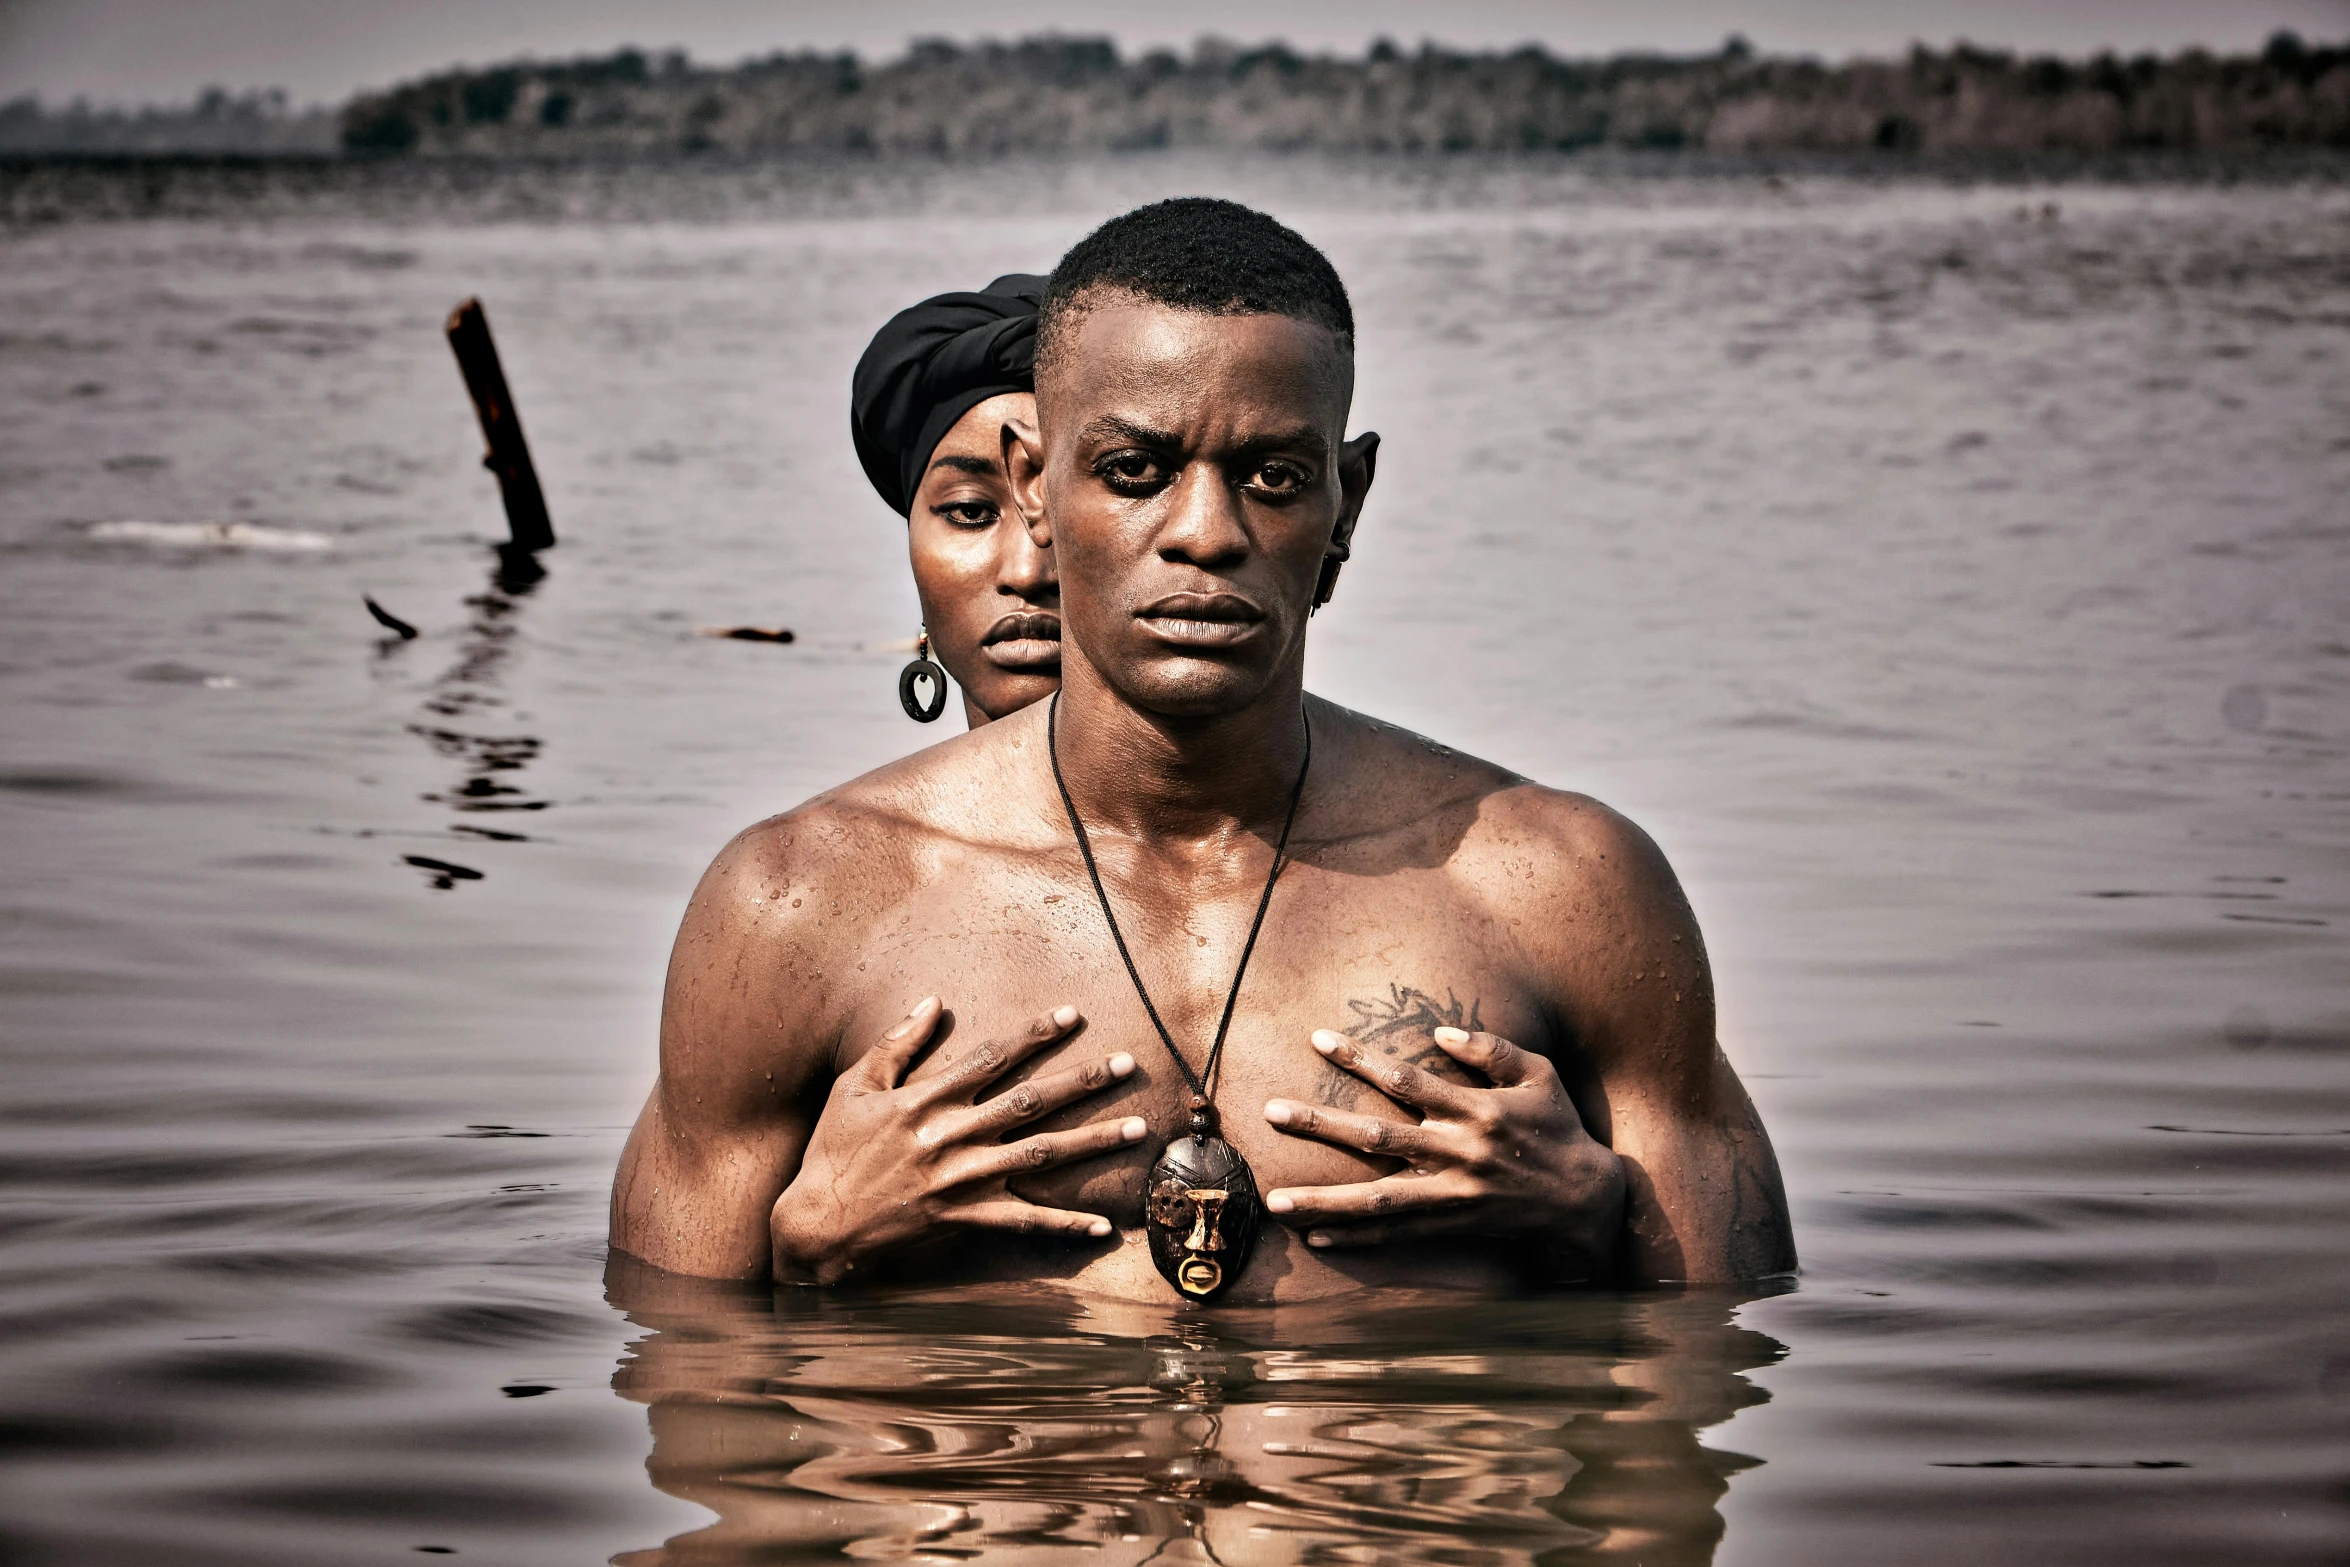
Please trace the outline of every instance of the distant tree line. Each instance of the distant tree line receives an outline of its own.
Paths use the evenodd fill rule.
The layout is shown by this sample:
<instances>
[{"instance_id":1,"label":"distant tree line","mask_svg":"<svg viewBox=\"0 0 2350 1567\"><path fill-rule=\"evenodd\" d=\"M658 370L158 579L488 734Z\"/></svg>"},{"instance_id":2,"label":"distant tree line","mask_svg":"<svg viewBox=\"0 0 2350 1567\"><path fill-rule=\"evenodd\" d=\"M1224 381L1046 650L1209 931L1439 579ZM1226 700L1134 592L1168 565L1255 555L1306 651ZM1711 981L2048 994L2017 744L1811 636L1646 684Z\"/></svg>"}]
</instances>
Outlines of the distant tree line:
<instances>
[{"instance_id":1,"label":"distant tree line","mask_svg":"<svg viewBox=\"0 0 2350 1567\"><path fill-rule=\"evenodd\" d=\"M1108 38L1048 37L967 46L924 40L894 61L868 65L853 54L781 53L720 69L629 48L601 58L452 70L356 97L339 111L290 108L282 92L232 94L212 88L193 104L170 109L47 109L31 97L0 105L0 151L135 152L272 152L597 158L651 154L990 157L1179 147L1361 153L1510 152L1608 147L1789 152L1993 153L2230 152L2275 147L2350 147L2350 46L2312 46L2281 32L2258 55L2223 57L2201 52L2073 61L1964 46L1840 64L1760 56L1738 37L1710 55L1564 60L1535 47L1492 53L1377 43L1359 58L1205 41L1184 56L1164 49L1126 58Z\"/></svg>"},{"instance_id":2,"label":"distant tree line","mask_svg":"<svg viewBox=\"0 0 2350 1567\"><path fill-rule=\"evenodd\" d=\"M339 144L337 113L326 108L293 109L280 88L236 93L212 86L188 104L173 107L97 108L78 100L56 110L45 109L36 97L26 96L0 104L0 152L133 153L333 153Z\"/></svg>"},{"instance_id":3,"label":"distant tree line","mask_svg":"<svg viewBox=\"0 0 2350 1567\"><path fill-rule=\"evenodd\" d=\"M2281 33L2258 56L2218 57L2204 52L2070 61L1965 46L1840 65L1759 56L1739 37L1706 56L1627 55L1599 61L1564 60L1532 46L1505 53L1377 44L1358 59L1204 41L1186 57L1162 49L1127 59L1108 38L1040 37L1007 44L916 43L902 59L870 66L851 54L781 53L721 70L629 49L601 58L447 72L356 99L342 113L342 144L354 153L558 156L685 152L973 157L1182 147L1347 152L1510 152L1607 146L1722 151L2087 152L2350 146L2350 47L2314 47Z\"/></svg>"}]
</instances>

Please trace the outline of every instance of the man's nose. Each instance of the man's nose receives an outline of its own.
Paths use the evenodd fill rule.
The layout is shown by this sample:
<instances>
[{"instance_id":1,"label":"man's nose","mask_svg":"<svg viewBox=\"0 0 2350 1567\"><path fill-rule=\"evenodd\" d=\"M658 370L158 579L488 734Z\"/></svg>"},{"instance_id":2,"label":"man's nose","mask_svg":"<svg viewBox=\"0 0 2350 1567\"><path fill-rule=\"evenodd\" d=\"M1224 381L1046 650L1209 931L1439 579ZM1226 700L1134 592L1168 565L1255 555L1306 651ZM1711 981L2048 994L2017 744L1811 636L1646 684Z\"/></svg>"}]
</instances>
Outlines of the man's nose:
<instances>
[{"instance_id":1,"label":"man's nose","mask_svg":"<svg viewBox=\"0 0 2350 1567\"><path fill-rule=\"evenodd\" d=\"M1228 566L1247 556L1254 543L1243 523L1239 496L1220 470L1205 462L1188 465L1175 486L1170 514L1158 537L1160 557L1205 568Z\"/></svg>"},{"instance_id":2,"label":"man's nose","mask_svg":"<svg viewBox=\"0 0 2350 1567\"><path fill-rule=\"evenodd\" d=\"M998 562L998 592L1034 603L1049 604L1057 601L1058 589L1055 559L1049 547L1040 548L1016 515L1006 515L997 525L1005 530Z\"/></svg>"}]
</instances>

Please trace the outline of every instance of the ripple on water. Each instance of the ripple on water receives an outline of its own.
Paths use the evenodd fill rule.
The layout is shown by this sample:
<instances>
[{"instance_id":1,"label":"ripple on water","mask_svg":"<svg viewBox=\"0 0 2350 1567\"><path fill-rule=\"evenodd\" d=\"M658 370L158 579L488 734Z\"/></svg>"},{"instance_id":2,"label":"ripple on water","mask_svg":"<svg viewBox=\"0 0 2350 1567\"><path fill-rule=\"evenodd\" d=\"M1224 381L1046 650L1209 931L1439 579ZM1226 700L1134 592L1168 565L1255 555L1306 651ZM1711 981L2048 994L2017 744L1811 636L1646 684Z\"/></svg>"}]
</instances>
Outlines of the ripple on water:
<instances>
[{"instance_id":1,"label":"ripple on water","mask_svg":"<svg viewBox=\"0 0 2350 1567\"><path fill-rule=\"evenodd\" d=\"M340 1392L381 1385L389 1379L382 1368L351 1356L278 1347L223 1346L181 1351L126 1368L129 1374L158 1389L209 1393L250 1392L255 1394Z\"/></svg>"},{"instance_id":2,"label":"ripple on water","mask_svg":"<svg viewBox=\"0 0 2350 1567\"><path fill-rule=\"evenodd\" d=\"M395 1338L422 1344L506 1348L602 1336L607 1328L606 1320L589 1313L530 1302L495 1302L476 1299L444 1302L398 1314L385 1328Z\"/></svg>"}]
</instances>

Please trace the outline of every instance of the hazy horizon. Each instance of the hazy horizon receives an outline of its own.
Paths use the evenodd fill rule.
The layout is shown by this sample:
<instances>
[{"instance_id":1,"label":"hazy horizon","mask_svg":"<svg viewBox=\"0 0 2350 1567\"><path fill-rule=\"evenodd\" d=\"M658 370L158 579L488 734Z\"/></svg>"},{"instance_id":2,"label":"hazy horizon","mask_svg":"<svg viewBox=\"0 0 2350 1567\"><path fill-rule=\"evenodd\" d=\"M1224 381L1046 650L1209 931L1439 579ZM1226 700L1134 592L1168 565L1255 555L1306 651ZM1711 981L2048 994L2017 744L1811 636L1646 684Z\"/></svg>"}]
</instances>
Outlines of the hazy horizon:
<instances>
[{"instance_id":1,"label":"hazy horizon","mask_svg":"<svg viewBox=\"0 0 2350 1567\"><path fill-rule=\"evenodd\" d=\"M2319 41L2350 37L2350 0L2057 0L1994 0L1965 7L1963 26L1932 0L1886 0L1861 14L1836 0L1659 0L1638 7L1464 0L1441 9L1442 31L1429 27L1430 7L1389 0L1340 7L1199 1L1176 23L1163 8L1060 0L879 0L855 7L754 5L740 0L683 0L658 8L625 0L411 0L395 8L349 0L0 0L0 100L31 93L54 105L84 97L99 105L173 104L216 84L234 91L282 88L296 104L336 103L359 91L447 68L523 57L558 58L631 47L685 50L698 61L720 65L781 49L851 49L869 59L896 57L914 38L1005 39L1046 32L1109 34L1127 51L1189 44L1211 33L1249 44L1280 39L1304 50L1358 53L1378 36L1471 49L1538 43L1560 55L1603 55L1641 49L1695 53L1739 32L1765 53L1844 57L1897 53L1918 40L1940 47L1962 38L1988 46L2079 56L2101 51L2252 50L2279 28Z\"/></svg>"}]
</instances>

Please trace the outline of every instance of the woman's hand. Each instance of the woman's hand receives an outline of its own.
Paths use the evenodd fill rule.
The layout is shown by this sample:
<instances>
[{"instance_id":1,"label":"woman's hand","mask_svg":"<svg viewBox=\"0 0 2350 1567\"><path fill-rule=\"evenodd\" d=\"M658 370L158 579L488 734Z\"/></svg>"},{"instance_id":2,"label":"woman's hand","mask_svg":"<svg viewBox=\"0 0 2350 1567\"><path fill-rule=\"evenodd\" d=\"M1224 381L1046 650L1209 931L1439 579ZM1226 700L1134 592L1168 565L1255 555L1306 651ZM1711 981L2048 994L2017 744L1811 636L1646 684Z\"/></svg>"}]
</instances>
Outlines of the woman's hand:
<instances>
[{"instance_id":1,"label":"woman's hand","mask_svg":"<svg viewBox=\"0 0 2350 1567\"><path fill-rule=\"evenodd\" d=\"M1547 1282L1593 1280L1609 1273L1623 1225L1625 1178L1617 1156L1590 1137L1550 1061L1497 1036L1446 1027L1432 1031L1438 1047L1493 1086L1451 1083L1407 1062L1370 1054L1343 1034L1317 1030L1312 1043L1325 1057L1423 1117L1417 1126L1279 1098L1266 1103L1266 1119L1283 1131L1404 1163L1405 1168L1378 1180L1348 1185L1278 1189L1267 1193L1266 1208L1281 1224L1305 1230L1309 1247L1358 1247L1442 1235L1513 1236L1540 1243L1534 1270Z\"/></svg>"},{"instance_id":2,"label":"woman's hand","mask_svg":"<svg viewBox=\"0 0 2350 1567\"><path fill-rule=\"evenodd\" d=\"M943 1008L936 997L927 999L834 1084L794 1177L771 1211L770 1229L775 1277L832 1285L893 1249L959 1227L1101 1238L1113 1228L1101 1215L1042 1207L1011 1194L1005 1178L1109 1151L1144 1137L1147 1123L1132 1117L1002 1142L1005 1133L1130 1075L1136 1063L1123 1052L1034 1078L984 1101L979 1093L1015 1066L1070 1034L1080 1020L1075 1008L1062 1007L1011 1037L980 1043L945 1058L944 1071L909 1086L903 1076L936 1030Z\"/></svg>"}]
</instances>

